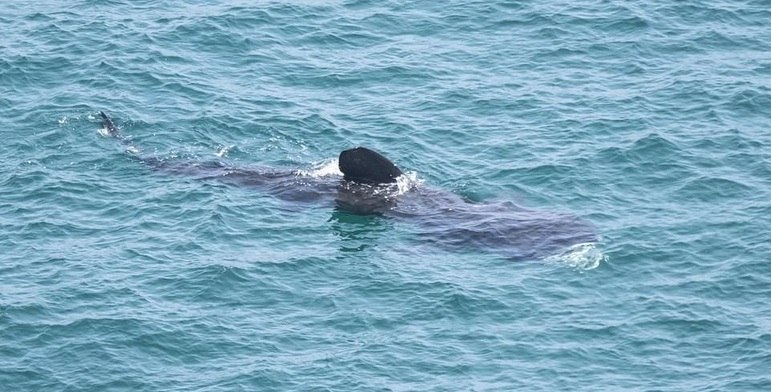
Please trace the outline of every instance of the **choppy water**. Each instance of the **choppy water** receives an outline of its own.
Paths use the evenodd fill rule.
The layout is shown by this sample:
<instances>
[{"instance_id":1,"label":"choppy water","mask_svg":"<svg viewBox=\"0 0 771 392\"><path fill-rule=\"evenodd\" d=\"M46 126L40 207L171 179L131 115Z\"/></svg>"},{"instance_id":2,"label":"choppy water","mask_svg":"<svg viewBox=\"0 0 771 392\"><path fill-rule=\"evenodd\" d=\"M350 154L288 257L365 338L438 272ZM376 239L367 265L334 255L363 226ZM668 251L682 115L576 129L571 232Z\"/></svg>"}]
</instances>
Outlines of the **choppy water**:
<instances>
[{"instance_id":1,"label":"choppy water","mask_svg":"<svg viewBox=\"0 0 771 392\"><path fill-rule=\"evenodd\" d=\"M309 1L287 2L118 1L4 2L0 9L0 390L85 390L625 390L756 391L771 389L771 30L769 1L701 2ZM153 171L118 142L99 134L98 110L108 111L133 143L164 162L224 162L235 167L271 167L335 179L334 160L340 150L362 144L382 152L411 174L414 189L472 201L495 219L495 205L526 209L537 216L570 216L592 227L599 241L513 261L506 248L474 236L475 221L451 220L440 235L459 225L448 246L418 218L355 215L327 203L296 203L266 189Z\"/></svg>"}]
</instances>

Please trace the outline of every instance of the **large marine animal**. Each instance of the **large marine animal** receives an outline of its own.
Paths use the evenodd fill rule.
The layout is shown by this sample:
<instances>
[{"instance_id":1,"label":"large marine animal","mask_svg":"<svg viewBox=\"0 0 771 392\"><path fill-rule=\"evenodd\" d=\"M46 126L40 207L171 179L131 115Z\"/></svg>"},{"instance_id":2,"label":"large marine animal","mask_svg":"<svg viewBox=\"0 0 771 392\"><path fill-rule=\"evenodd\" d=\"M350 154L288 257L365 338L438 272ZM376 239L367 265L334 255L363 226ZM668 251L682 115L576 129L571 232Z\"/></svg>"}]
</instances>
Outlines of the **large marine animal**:
<instances>
[{"instance_id":1,"label":"large marine animal","mask_svg":"<svg viewBox=\"0 0 771 392\"><path fill-rule=\"evenodd\" d=\"M314 176L300 170L280 170L272 168L234 166L223 160L197 161L166 159L143 155L122 132L109 116L100 111L103 134L116 138L126 145L136 158L156 171L257 188L287 202L320 204L352 214L376 214L388 219L407 220L414 223L419 240L456 249L486 251L491 250L515 260L541 259L563 254L570 249L592 247L599 239L591 224L571 214L525 209L511 202L482 203L471 201L459 195L412 181L391 161L379 153L364 147L358 147L342 151L337 161L342 176Z\"/></svg>"}]
</instances>

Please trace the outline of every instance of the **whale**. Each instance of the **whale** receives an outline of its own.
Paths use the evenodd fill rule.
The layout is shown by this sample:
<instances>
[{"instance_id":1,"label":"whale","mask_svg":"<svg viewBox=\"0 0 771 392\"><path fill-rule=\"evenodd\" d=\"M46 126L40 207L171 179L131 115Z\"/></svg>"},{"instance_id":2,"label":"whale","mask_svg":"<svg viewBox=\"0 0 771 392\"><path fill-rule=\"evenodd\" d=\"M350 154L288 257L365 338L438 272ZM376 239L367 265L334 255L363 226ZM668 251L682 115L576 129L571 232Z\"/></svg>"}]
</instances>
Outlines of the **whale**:
<instances>
[{"instance_id":1,"label":"whale","mask_svg":"<svg viewBox=\"0 0 771 392\"><path fill-rule=\"evenodd\" d=\"M599 242L599 236L592 224L571 213L528 209L506 200L481 202L471 200L455 193L425 185L411 177L381 153L363 146L345 149L338 154L337 165L342 176L313 176L302 170L254 166L235 165L224 160L193 161L181 159L166 159L142 153L105 112L100 111L102 134L119 140L136 159L156 172L255 188L287 202L302 205L326 206L338 213L376 216L410 224L419 242L459 251L486 252L492 251L512 260L546 259L573 249L591 248Z\"/></svg>"}]
</instances>

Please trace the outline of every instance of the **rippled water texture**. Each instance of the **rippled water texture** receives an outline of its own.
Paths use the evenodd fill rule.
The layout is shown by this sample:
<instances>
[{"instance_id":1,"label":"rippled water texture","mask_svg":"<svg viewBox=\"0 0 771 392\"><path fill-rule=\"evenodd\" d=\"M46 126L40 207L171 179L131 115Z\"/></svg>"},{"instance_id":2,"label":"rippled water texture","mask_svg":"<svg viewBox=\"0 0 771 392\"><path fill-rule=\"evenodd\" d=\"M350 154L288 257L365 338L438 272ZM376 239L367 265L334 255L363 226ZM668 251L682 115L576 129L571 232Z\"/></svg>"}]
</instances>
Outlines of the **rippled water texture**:
<instances>
[{"instance_id":1,"label":"rippled water texture","mask_svg":"<svg viewBox=\"0 0 771 392\"><path fill-rule=\"evenodd\" d=\"M8 391L454 390L771 391L771 244L771 3L767 1L702 2L306 1L291 2L201 1L134 1L8 2L0 6L0 383ZM360 145L382 152L409 174L410 189L395 210L379 215L358 215L329 201L287 197L325 180L334 193L338 152ZM137 158L141 154L171 165L186 162L300 172L292 181L259 187L154 169ZM99 110L109 112L136 150L100 133ZM525 231L511 231L510 221L530 223Z\"/></svg>"}]
</instances>

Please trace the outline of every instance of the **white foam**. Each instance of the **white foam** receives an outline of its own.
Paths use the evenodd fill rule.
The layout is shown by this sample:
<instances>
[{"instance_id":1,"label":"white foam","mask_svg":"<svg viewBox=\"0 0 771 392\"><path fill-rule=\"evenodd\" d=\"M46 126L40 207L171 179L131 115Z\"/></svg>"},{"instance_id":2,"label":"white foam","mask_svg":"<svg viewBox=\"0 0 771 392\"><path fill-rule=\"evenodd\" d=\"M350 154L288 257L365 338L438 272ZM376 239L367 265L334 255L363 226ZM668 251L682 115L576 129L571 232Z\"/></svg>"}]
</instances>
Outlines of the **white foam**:
<instances>
[{"instance_id":1,"label":"white foam","mask_svg":"<svg viewBox=\"0 0 771 392\"><path fill-rule=\"evenodd\" d=\"M386 193L389 197L401 195L421 185L424 181L418 178L417 172L409 171L396 178L396 182L387 186L380 186L373 189L374 194ZM317 178L331 176L338 177L342 177L343 173L339 169L339 163L337 158L331 158L314 164L309 170L297 170L295 175Z\"/></svg>"},{"instance_id":2,"label":"white foam","mask_svg":"<svg viewBox=\"0 0 771 392\"><path fill-rule=\"evenodd\" d=\"M309 170L299 170L295 173L299 176L317 177L336 176L342 176L343 174L339 169L338 164L338 160L335 158L331 158L317 163L312 166Z\"/></svg>"},{"instance_id":3,"label":"white foam","mask_svg":"<svg viewBox=\"0 0 771 392\"><path fill-rule=\"evenodd\" d=\"M604 255L596 243L592 242L581 243L571 246L561 253L556 255L550 256L545 259L546 262L552 262L564 264L580 270L589 270L597 268L603 261L607 262L607 256Z\"/></svg>"},{"instance_id":4,"label":"white foam","mask_svg":"<svg viewBox=\"0 0 771 392\"><path fill-rule=\"evenodd\" d=\"M411 171L402 174L402 175L396 178L397 196L403 194L419 186L423 183L423 180L418 178L417 172Z\"/></svg>"},{"instance_id":5,"label":"white foam","mask_svg":"<svg viewBox=\"0 0 771 392\"><path fill-rule=\"evenodd\" d=\"M225 156L229 153L231 149L235 147L235 145L232 145L228 146L222 146L215 154L216 156L221 158Z\"/></svg>"}]
</instances>

